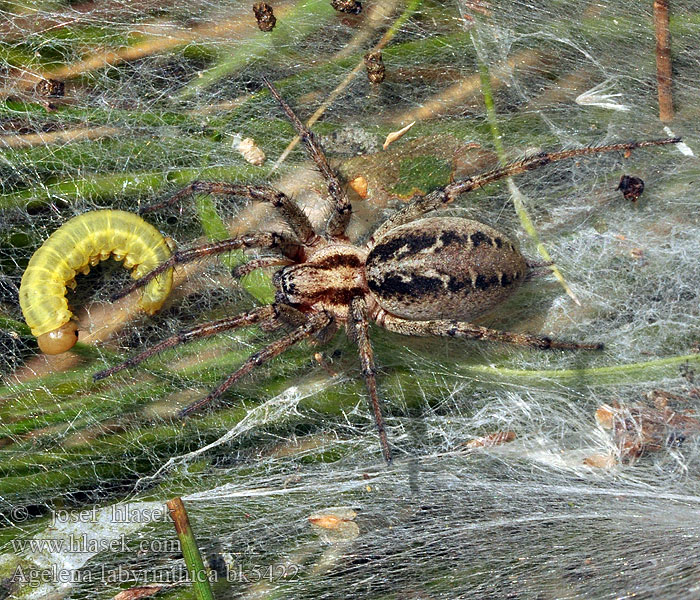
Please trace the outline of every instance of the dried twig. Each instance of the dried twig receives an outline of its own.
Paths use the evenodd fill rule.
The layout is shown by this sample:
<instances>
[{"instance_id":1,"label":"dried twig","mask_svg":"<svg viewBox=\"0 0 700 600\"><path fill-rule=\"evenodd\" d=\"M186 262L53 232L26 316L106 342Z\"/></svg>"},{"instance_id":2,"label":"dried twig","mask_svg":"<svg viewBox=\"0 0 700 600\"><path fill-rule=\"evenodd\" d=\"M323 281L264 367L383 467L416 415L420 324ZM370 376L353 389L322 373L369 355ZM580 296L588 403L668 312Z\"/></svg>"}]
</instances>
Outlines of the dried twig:
<instances>
[{"instance_id":1,"label":"dried twig","mask_svg":"<svg viewBox=\"0 0 700 600\"><path fill-rule=\"evenodd\" d=\"M669 22L669 0L654 0L653 7L656 41L657 80L659 104L659 117L662 122L672 121L674 114L673 109L671 85L672 77L672 71L670 47Z\"/></svg>"}]
</instances>

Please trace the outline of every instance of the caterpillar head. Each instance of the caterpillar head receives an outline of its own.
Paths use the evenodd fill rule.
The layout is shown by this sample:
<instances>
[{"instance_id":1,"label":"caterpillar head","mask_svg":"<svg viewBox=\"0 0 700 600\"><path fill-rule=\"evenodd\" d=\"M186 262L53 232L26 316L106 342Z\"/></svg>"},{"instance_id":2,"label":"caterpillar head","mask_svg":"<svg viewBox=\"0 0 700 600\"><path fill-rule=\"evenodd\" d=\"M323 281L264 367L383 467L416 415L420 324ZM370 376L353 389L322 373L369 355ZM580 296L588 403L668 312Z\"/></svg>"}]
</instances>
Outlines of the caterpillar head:
<instances>
[{"instance_id":1,"label":"caterpillar head","mask_svg":"<svg viewBox=\"0 0 700 600\"><path fill-rule=\"evenodd\" d=\"M77 324L73 321L69 321L56 329L38 336L37 340L40 350L45 354L59 354L67 351L74 346L78 339L78 333Z\"/></svg>"}]
</instances>

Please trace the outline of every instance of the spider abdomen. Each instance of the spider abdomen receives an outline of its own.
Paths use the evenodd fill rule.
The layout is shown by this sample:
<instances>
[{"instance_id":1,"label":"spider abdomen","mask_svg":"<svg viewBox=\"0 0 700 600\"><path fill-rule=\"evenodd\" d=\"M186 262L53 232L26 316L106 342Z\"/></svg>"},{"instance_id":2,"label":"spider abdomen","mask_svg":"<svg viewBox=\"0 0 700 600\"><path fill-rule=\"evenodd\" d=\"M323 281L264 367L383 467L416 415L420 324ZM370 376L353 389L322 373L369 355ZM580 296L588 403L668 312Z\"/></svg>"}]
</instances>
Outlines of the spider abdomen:
<instances>
[{"instance_id":1,"label":"spider abdomen","mask_svg":"<svg viewBox=\"0 0 700 600\"><path fill-rule=\"evenodd\" d=\"M381 308L396 316L413 320L449 319L468 320L488 311L507 298L524 278L527 268L526 261L516 247L505 235L493 228L473 220L453 217L436 217L414 221L392 229L379 239L369 253L366 262L366 279L370 292Z\"/></svg>"}]
</instances>

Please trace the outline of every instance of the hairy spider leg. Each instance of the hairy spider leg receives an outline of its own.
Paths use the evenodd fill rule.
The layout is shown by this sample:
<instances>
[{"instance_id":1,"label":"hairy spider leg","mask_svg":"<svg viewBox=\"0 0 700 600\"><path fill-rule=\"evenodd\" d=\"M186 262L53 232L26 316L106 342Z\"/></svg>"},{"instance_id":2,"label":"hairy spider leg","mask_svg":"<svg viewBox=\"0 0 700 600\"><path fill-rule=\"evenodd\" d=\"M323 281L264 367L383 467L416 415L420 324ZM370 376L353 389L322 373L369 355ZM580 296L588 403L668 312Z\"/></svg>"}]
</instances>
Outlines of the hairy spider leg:
<instances>
[{"instance_id":1,"label":"hairy spider leg","mask_svg":"<svg viewBox=\"0 0 700 600\"><path fill-rule=\"evenodd\" d=\"M320 145L313 134L297 116L269 80L263 77L263 81L282 108L293 125L311 157L328 183L328 192L334 203L334 209L326 226L326 234L334 238L343 237L352 212L352 207L338 176L331 167Z\"/></svg>"},{"instance_id":2,"label":"hairy spider leg","mask_svg":"<svg viewBox=\"0 0 700 600\"><path fill-rule=\"evenodd\" d=\"M239 266L232 270L232 276L235 278L240 279L254 271L260 269L268 268L274 266L285 266L294 264L293 260L281 257L263 257L263 258L251 260Z\"/></svg>"},{"instance_id":3,"label":"hairy spider leg","mask_svg":"<svg viewBox=\"0 0 700 600\"><path fill-rule=\"evenodd\" d=\"M191 404L180 411L177 416L184 417L202 409L217 399L242 377L250 372L256 367L261 365L281 354L294 345L320 331L332 321L331 317L324 312L319 312L310 315L307 322L297 328L287 335L273 342L261 350L251 355L236 372L231 375L205 397Z\"/></svg>"},{"instance_id":4,"label":"hairy spider leg","mask_svg":"<svg viewBox=\"0 0 700 600\"><path fill-rule=\"evenodd\" d=\"M386 462L391 464L392 458L391 451L388 441L378 396L376 381L376 370L371 342L369 336L369 324L367 304L363 296L357 296L351 300L350 319L347 325L349 336L358 346L362 369L362 373L364 377L369 395L370 407L373 413L379 436L382 452Z\"/></svg>"},{"instance_id":5,"label":"hairy spider leg","mask_svg":"<svg viewBox=\"0 0 700 600\"><path fill-rule=\"evenodd\" d=\"M680 142L681 138L670 138L579 148L550 153L544 152L516 161L490 171L457 181L423 196L417 196L406 206L386 220L374 233L370 238L367 244L369 248L388 231L396 227L415 220L428 212L439 209L454 201L458 196L482 187L502 178L515 175L544 166L550 163L578 156L619 151L631 151L639 148L672 144Z\"/></svg>"},{"instance_id":6,"label":"hairy spider leg","mask_svg":"<svg viewBox=\"0 0 700 600\"><path fill-rule=\"evenodd\" d=\"M554 340L546 336L540 336L496 330L480 326L467 322L451 320L437 320L413 321L395 316L380 309L380 313L375 316L376 322L382 327L394 333L413 336L428 336L451 337L501 342L515 345L532 347L540 349L587 350L602 350L604 346L600 343L580 343Z\"/></svg>"},{"instance_id":7,"label":"hairy spider leg","mask_svg":"<svg viewBox=\"0 0 700 600\"><path fill-rule=\"evenodd\" d=\"M195 340L211 336L222 332L252 325L257 323L270 321L276 317L275 305L267 305L233 317L226 318L206 323L181 331L117 365L98 372L92 376L95 381L103 379L123 370L137 365L145 360L166 349Z\"/></svg>"},{"instance_id":8,"label":"hairy spider leg","mask_svg":"<svg viewBox=\"0 0 700 600\"><path fill-rule=\"evenodd\" d=\"M306 215L300 207L282 192L265 185L254 186L224 182L208 181L194 181L163 201L146 206L140 210L140 214L155 211L174 204L180 205L184 199L195 193L201 193L224 196L240 196L249 198L256 201L267 202L277 209L290 227L299 241L304 244L313 245L318 237Z\"/></svg>"},{"instance_id":9,"label":"hairy spider leg","mask_svg":"<svg viewBox=\"0 0 700 600\"><path fill-rule=\"evenodd\" d=\"M144 276L134 282L113 296L112 301L116 300L147 284L154 278L171 267L189 262L205 257L228 252L236 249L255 248L266 248L280 250L287 258L292 258L299 254L301 246L297 241L293 240L282 234L271 232L261 232L202 245L176 252L166 261Z\"/></svg>"}]
</instances>

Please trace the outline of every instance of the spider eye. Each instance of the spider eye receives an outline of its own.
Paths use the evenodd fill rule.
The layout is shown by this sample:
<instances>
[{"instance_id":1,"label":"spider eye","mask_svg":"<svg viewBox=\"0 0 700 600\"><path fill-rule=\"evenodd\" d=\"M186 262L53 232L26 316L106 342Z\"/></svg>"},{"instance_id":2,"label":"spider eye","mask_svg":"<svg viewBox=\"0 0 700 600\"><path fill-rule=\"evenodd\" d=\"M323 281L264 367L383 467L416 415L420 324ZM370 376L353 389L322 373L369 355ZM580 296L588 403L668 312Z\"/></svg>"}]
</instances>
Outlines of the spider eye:
<instances>
[{"instance_id":1,"label":"spider eye","mask_svg":"<svg viewBox=\"0 0 700 600\"><path fill-rule=\"evenodd\" d=\"M40 350L45 354L59 354L65 352L74 346L78 339L78 335L77 324L73 321L69 321L57 329L41 335L37 339Z\"/></svg>"}]
</instances>

